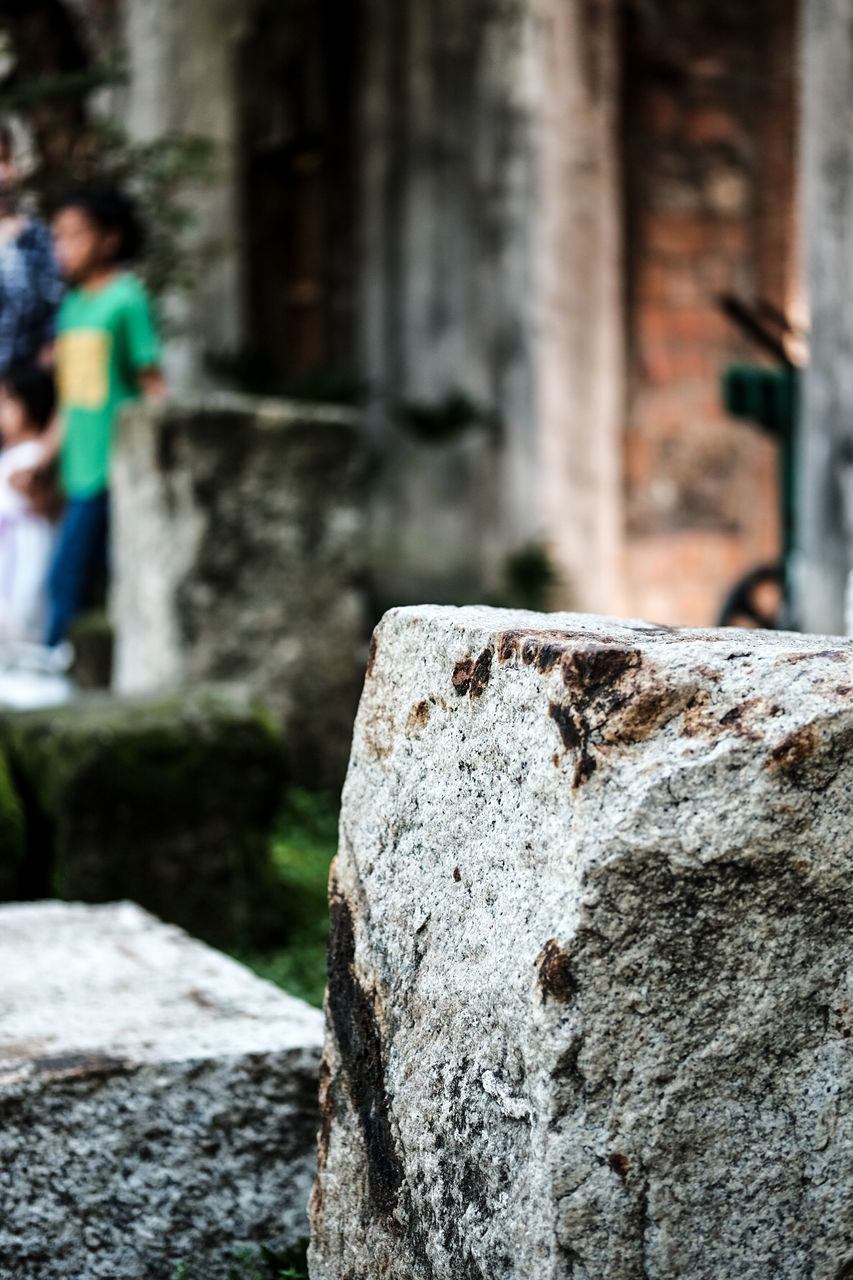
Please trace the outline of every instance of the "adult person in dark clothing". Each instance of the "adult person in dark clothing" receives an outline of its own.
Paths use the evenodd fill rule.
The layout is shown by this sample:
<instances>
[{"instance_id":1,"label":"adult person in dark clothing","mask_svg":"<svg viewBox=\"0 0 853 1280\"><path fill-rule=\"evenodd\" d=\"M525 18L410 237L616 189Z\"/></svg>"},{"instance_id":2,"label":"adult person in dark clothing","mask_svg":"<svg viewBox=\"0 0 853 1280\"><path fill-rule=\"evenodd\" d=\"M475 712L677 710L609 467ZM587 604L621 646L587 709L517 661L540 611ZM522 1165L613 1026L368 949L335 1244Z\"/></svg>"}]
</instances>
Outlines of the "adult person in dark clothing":
<instances>
[{"instance_id":1,"label":"adult person in dark clothing","mask_svg":"<svg viewBox=\"0 0 853 1280\"><path fill-rule=\"evenodd\" d=\"M43 221L21 208L19 197L19 176L14 154L14 137L8 122L0 121L0 379L12 366L49 360L55 333L56 314L65 291L54 256L50 230Z\"/></svg>"}]
</instances>

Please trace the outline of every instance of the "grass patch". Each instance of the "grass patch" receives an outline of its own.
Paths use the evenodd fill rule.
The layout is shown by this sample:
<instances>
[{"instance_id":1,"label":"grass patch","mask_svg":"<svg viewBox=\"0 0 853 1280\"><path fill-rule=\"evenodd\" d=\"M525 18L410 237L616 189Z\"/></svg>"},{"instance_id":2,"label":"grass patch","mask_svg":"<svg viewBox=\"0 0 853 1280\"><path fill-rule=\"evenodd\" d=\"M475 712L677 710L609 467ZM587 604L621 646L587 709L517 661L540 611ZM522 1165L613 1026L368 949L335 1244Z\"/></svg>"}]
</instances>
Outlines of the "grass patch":
<instances>
[{"instance_id":1,"label":"grass patch","mask_svg":"<svg viewBox=\"0 0 853 1280\"><path fill-rule=\"evenodd\" d=\"M264 1246L259 1250L245 1249L235 1250L228 1271L228 1280L308 1280L307 1257L307 1241L296 1246L279 1250ZM182 1261L176 1264L173 1274L173 1280L205 1280L204 1275L193 1263Z\"/></svg>"},{"instance_id":2,"label":"grass patch","mask_svg":"<svg viewBox=\"0 0 853 1280\"><path fill-rule=\"evenodd\" d=\"M338 801L328 794L293 788L289 793L272 841L272 859L281 899L282 929L281 944L264 950L241 950L236 956L259 976L318 1007L322 1005L326 976L326 953L328 937L328 911L327 892L329 869L337 844Z\"/></svg>"}]
</instances>

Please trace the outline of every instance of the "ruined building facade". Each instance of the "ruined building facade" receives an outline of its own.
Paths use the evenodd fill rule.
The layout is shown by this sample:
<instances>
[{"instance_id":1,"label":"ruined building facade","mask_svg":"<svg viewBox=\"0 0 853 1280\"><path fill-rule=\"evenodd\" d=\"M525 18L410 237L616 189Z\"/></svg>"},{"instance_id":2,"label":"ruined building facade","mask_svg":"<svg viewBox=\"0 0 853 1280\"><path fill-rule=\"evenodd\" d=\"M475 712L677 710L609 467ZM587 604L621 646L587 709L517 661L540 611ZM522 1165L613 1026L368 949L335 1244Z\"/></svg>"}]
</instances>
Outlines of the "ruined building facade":
<instances>
[{"instance_id":1,"label":"ruined building facade","mask_svg":"<svg viewBox=\"0 0 853 1280\"><path fill-rule=\"evenodd\" d=\"M545 546L560 578L551 602L589 610L648 616L664 623L709 623L736 576L779 553L775 444L722 410L719 375L730 362L761 359L719 310L720 294L763 300L794 320L802 317L797 220L798 0L469 0L77 0L71 7L91 28L110 10L130 74L113 107L139 139L177 130L208 136L216 145L217 169L198 196L195 236L216 246L214 258L182 302L185 336L172 345L173 378L188 383L210 382L222 353L263 374L265 390L362 383L373 450L372 558L377 601L502 599L507 558L538 543Z\"/></svg>"}]
</instances>

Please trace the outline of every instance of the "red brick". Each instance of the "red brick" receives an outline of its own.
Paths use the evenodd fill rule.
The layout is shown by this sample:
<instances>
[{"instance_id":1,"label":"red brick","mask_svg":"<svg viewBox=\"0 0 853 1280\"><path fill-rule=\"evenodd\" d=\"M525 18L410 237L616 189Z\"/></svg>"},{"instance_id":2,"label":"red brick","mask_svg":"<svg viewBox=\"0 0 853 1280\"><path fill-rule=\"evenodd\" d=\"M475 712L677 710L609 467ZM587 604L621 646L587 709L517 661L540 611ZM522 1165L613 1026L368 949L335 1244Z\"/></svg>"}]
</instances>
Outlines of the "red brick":
<instances>
[{"instance_id":1,"label":"red brick","mask_svg":"<svg viewBox=\"0 0 853 1280\"><path fill-rule=\"evenodd\" d=\"M644 221L644 237L649 249L658 253L675 257L691 257L699 254L709 247L709 228L711 224L705 219L692 215L683 215L658 213L648 215Z\"/></svg>"},{"instance_id":2,"label":"red brick","mask_svg":"<svg viewBox=\"0 0 853 1280\"><path fill-rule=\"evenodd\" d=\"M647 93L645 101L645 117L647 126L651 132L660 135L670 135L678 129L680 122L680 110L678 102L672 95L661 90L652 90Z\"/></svg>"},{"instance_id":3,"label":"red brick","mask_svg":"<svg viewBox=\"0 0 853 1280\"><path fill-rule=\"evenodd\" d=\"M689 141L699 145L724 142L735 143L740 136L740 126L737 118L725 109L718 107L706 107L690 113L686 122L685 133Z\"/></svg>"}]
</instances>

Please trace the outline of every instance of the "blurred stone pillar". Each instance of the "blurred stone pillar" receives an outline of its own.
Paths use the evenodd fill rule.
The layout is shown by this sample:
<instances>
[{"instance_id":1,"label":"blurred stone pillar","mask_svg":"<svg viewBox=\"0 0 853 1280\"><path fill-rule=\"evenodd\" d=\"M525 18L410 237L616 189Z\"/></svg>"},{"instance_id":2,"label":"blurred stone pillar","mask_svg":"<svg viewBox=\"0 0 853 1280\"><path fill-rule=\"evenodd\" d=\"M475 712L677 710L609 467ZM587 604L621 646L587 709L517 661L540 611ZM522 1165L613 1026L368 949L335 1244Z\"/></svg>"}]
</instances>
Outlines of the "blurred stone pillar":
<instances>
[{"instance_id":1,"label":"blurred stone pillar","mask_svg":"<svg viewBox=\"0 0 853 1280\"><path fill-rule=\"evenodd\" d=\"M805 0L804 22L802 147L808 280L811 310L811 360L804 384L798 525L798 551L795 569L797 623L809 631L836 633L842 631L845 584L853 559L853 528L845 495L853 454L853 24L849 0Z\"/></svg>"},{"instance_id":2,"label":"blurred stone pillar","mask_svg":"<svg viewBox=\"0 0 853 1280\"><path fill-rule=\"evenodd\" d=\"M501 594L501 567L506 555L533 541L545 541L565 584L565 599L584 609L616 609L620 519L619 492L622 410L621 222L615 123L619 95L615 0L366 0L361 108L363 364L378 401L374 422L386 468L372 508L373 558L380 580L394 587L416 578L422 597L481 598ZM435 447L428 464L400 430L394 411L403 401L436 405L458 392L500 420L497 448L469 432L466 450ZM482 509L470 534L454 513ZM470 588L441 595L449 572ZM439 568L431 555L438 536L442 543Z\"/></svg>"},{"instance_id":3,"label":"blurred stone pillar","mask_svg":"<svg viewBox=\"0 0 853 1280\"><path fill-rule=\"evenodd\" d=\"M207 383L205 356L209 353L234 353L244 341L244 315L240 239L237 137L238 118L234 52L253 9L253 0L123 0L123 19L128 76L123 122L131 139L144 144L173 134L207 140L212 148L211 169L204 182L188 190L187 205L193 217L184 237L205 265L200 279L165 301L172 329L166 355L170 383L182 390Z\"/></svg>"},{"instance_id":4,"label":"blurred stone pillar","mask_svg":"<svg viewBox=\"0 0 853 1280\"><path fill-rule=\"evenodd\" d=\"M564 583L561 605L596 612L621 612L622 442L625 419L623 261L618 119L621 88L618 45L618 7L615 0L589 0L585 3L541 0L541 56L543 75L540 136L540 231L538 245L538 401L541 505L545 531Z\"/></svg>"},{"instance_id":5,"label":"blurred stone pillar","mask_svg":"<svg viewBox=\"0 0 853 1280\"><path fill-rule=\"evenodd\" d=\"M111 490L113 513L113 614L116 636L114 682L117 693L129 694L171 690L210 681L242 682L262 700L282 726L293 778L303 784L336 788L343 780L366 656L360 583L364 576L362 528L364 459L358 414L338 408L219 395L202 400L133 407L123 417L116 444Z\"/></svg>"}]
</instances>

